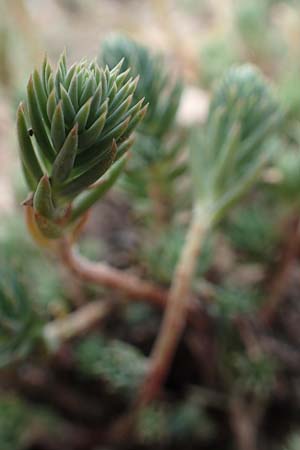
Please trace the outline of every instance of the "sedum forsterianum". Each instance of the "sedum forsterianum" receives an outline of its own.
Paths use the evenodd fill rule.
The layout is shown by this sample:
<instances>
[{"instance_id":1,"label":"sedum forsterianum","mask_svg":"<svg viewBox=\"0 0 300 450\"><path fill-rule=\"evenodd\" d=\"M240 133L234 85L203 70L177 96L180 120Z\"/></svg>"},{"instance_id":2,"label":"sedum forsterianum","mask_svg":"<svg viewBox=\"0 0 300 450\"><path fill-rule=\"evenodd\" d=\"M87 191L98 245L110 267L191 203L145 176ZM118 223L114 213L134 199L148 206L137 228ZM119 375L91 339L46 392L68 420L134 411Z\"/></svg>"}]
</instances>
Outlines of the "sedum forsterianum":
<instances>
[{"instance_id":1,"label":"sedum forsterianum","mask_svg":"<svg viewBox=\"0 0 300 450\"><path fill-rule=\"evenodd\" d=\"M37 228L45 239L56 239L61 237L101 196L113 183L124 166L124 156L132 144L132 133L145 114L147 106L143 106L143 100L134 97L138 79L130 77L129 70L121 72L122 60L113 68L100 68L96 62L83 61L68 68L66 62L65 54L61 55L56 71L54 73L46 57L41 71L35 70L29 80L27 88L27 100L19 105L17 117L17 128L21 161L26 180L32 194L30 198L25 204L32 209L31 226ZM100 183L92 185L100 179Z\"/></svg>"},{"instance_id":2,"label":"sedum forsterianum","mask_svg":"<svg viewBox=\"0 0 300 450\"><path fill-rule=\"evenodd\" d=\"M135 93L136 98L144 97L149 104L148 110L144 120L139 127L140 132L153 138L159 139L165 135L173 125L180 101L183 87L182 83L178 80L174 81L168 72L164 61L161 55L157 54L152 54L148 48L125 36L119 35L114 35L105 40L102 45L99 61L111 68L112 68L124 57L124 67L131 68L133 74L141 77Z\"/></svg>"},{"instance_id":3,"label":"sedum forsterianum","mask_svg":"<svg viewBox=\"0 0 300 450\"><path fill-rule=\"evenodd\" d=\"M217 222L251 188L269 157L273 147L269 139L281 120L282 114L277 101L270 86L257 69L253 66L247 64L229 69L216 87L211 101L207 121L203 129L195 132L191 141L191 168L195 193L195 201L201 210L206 209L205 214L211 215L211 220Z\"/></svg>"},{"instance_id":4,"label":"sedum forsterianum","mask_svg":"<svg viewBox=\"0 0 300 450\"><path fill-rule=\"evenodd\" d=\"M192 218L186 238L186 242L174 274L167 307L161 329L154 347L150 369L140 395L140 403L145 404L155 397L166 377L178 343L186 323L189 301L189 294L200 251L207 233L237 202L253 185L270 154L267 140L278 125L282 116L279 106L269 86L257 69L249 65L229 69L217 87L212 98L207 121L202 130L191 141L191 167L195 194Z\"/></svg>"},{"instance_id":5,"label":"sedum forsterianum","mask_svg":"<svg viewBox=\"0 0 300 450\"><path fill-rule=\"evenodd\" d=\"M184 202L184 194L180 192L181 180L187 169L186 162L179 156L183 153L185 141L185 132L176 125L176 117L180 103L183 86L182 82L168 68L162 55L153 52L145 46L125 36L116 34L105 39L102 44L99 60L111 68L122 58L124 58L124 67L130 67L133 74L141 77L135 93L137 98L144 97L149 104L148 110L142 123L138 126L136 139L133 149L133 157L127 167L123 179L123 186L132 197L137 200L137 204L145 211L150 210L149 216L162 225L168 222L172 214Z\"/></svg>"}]
</instances>

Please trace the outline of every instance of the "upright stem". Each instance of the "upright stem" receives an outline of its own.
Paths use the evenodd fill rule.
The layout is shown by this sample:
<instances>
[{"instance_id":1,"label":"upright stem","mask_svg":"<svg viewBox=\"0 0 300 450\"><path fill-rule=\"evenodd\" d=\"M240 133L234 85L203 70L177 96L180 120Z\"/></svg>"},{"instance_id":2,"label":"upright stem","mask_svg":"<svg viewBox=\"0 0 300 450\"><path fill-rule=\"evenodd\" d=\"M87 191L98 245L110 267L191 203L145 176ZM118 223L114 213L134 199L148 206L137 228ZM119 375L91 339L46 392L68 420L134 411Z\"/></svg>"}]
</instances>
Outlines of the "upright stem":
<instances>
[{"instance_id":1,"label":"upright stem","mask_svg":"<svg viewBox=\"0 0 300 450\"><path fill-rule=\"evenodd\" d=\"M196 267L198 258L205 234L209 225L209 221L207 216L202 216L201 209L195 208L194 213L179 262L175 271L171 288L164 318L162 323L160 332L154 346L150 360L150 366L149 371L141 391L138 403L142 405L146 404L156 396L168 373L173 357L187 321L190 290Z\"/></svg>"}]
</instances>

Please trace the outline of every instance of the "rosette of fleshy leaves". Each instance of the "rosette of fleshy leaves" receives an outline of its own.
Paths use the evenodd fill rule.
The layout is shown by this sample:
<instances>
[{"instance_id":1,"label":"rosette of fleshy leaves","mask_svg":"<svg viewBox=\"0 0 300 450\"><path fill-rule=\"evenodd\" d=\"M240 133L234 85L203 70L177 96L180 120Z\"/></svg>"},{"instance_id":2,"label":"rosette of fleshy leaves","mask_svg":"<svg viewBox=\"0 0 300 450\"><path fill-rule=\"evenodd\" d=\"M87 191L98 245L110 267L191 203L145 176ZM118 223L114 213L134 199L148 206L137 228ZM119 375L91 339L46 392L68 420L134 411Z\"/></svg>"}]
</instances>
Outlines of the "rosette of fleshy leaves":
<instances>
[{"instance_id":1,"label":"rosette of fleshy leaves","mask_svg":"<svg viewBox=\"0 0 300 450\"><path fill-rule=\"evenodd\" d=\"M82 216L114 182L124 165L124 156L132 144L132 133L145 114L147 106L143 106L143 100L137 100L134 96L138 78L133 79L128 70L121 72L122 60L113 68L100 68L96 62L83 61L67 67L65 54L62 54L55 73L45 57L41 71L35 70L29 80L27 88L27 100L19 105L17 124L21 161L28 185L33 194L25 206L32 206L34 214L34 221L40 232L48 239L58 238Z\"/></svg>"},{"instance_id":2,"label":"rosette of fleshy leaves","mask_svg":"<svg viewBox=\"0 0 300 450\"><path fill-rule=\"evenodd\" d=\"M27 289L25 285L18 277L17 273L11 268L0 268L0 368L24 358L30 353L35 344L41 329L41 322L31 300Z\"/></svg>"},{"instance_id":3,"label":"rosette of fleshy leaves","mask_svg":"<svg viewBox=\"0 0 300 450\"><path fill-rule=\"evenodd\" d=\"M162 55L154 54L145 46L138 43L131 39L121 35L115 35L103 41L100 57L100 61L112 68L120 58L124 58L124 67L131 67L133 74L140 74L140 80L135 93L139 97L144 97L149 106L145 119L139 126L136 141L134 145L134 156L127 168L123 183L127 191L132 195L140 199L140 206L146 206L149 198L154 200L154 214L159 215L158 219L163 221L168 219L175 197L179 205L178 193L176 189L179 179L186 172L186 164L181 161L180 154L184 147L185 137L184 131L175 126L175 119L179 107L183 86L180 80L175 77L167 68Z\"/></svg>"},{"instance_id":4,"label":"rosette of fleshy leaves","mask_svg":"<svg viewBox=\"0 0 300 450\"><path fill-rule=\"evenodd\" d=\"M159 54L152 54L146 46L138 43L131 39L121 35L114 35L107 39L102 44L100 58L100 62L107 65L112 68L124 57L124 68L131 68L132 74L136 75L140 75L140 80L135 93L137 99L144 97L149 106L145 119L139 128L144 133L159 138L165 134L173 125L179 104L182 92L182 83L178 80L174 80L167 71L163 57Z\"/></svg>"},{"instance_id":5,"label":"rosette of fleshy leaves","mask_svg":"<svg viewBox=\"0 0 300 450\"><path fill-rule=\"evenodd\" d=\"M216 87L212 97L207 120L203 128L192 133L191 144L191 169L195 194L195 201L201 210L210 216L210 220L218 222L224 215L254 184L274 149L275 140L271 139L283 116L276 98L271 87L258 70L253 66L248 64L229 69Z\"/></svg>"}]
</instances>

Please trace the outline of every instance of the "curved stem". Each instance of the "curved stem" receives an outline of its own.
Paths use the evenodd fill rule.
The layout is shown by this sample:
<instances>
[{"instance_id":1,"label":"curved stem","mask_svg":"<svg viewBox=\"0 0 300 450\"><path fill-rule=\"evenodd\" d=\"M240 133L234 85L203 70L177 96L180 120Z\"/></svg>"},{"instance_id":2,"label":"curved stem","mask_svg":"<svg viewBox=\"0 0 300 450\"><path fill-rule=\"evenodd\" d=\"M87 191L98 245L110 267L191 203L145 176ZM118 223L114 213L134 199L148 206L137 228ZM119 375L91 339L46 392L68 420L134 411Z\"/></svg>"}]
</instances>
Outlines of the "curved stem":
<instances>
[{"instance_id":1,"label":"curved stem","mask_svg":"<svg viewBox=\"0 0 300 450\"><path fill-rule=\"evenodd\" d=\"M142 300L146 299L157 305L162 306L166 303L167 293L166 291L149 282L140 280L138 277L118 270L102 262L91 262L76 253L67 239L63 239L57 248L59 256L62 262L71 272L82 280L103 286L121 290L131 296L130 297Z\"/></svg>"},{"instance_id":2,"label":"curved stem","mask_svg":"<svg viewBox=\"0 0 300 450\"><path fill-rule=\"evenodd\" d=\"M202 217L201 209L195 208L194 213L179 262L175 271L165 314L158 337L155 343L150 360L150 369L143 386L138 399L138 404L142 405L146 404L154 398L158 393L168 374L177 346L187 322L190 293L191 285L195 271L198 258L205 234L209 226L209 221L206 215Z\"/></svg>"}]
</instances>

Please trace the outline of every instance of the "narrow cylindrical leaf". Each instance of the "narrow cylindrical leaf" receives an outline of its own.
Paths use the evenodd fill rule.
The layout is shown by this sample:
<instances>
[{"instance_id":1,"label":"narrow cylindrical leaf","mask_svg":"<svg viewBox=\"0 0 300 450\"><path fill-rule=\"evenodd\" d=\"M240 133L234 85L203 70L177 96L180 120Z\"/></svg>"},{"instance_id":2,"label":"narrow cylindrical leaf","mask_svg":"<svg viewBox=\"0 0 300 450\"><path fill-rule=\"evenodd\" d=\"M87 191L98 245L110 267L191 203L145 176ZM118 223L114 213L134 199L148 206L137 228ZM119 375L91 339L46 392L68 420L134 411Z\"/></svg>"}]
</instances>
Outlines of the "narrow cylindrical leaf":
<instances>
[{"instance_id":1,"label":"narrow cylindrical leaf","mask_svg":"<svg viewBox=\"0 0 300 450\"><path fill-rule=\"evenodd\" d=\"M76 113L69 95L68 93L62 84L60 86L61 96L63 107L64 116L66 123L71 124L73 121L75 117Z\"/></svg>"},{"instance_id":2,"label":"narrow cylindrical leaf","mask_svg":"<svg viewBox=\"0 0 300 450\"><path fill-rule=\"evenodd\" d=\"M52 89L52 90L48 98L47 103L47 112L48 118L51 123L53 116L56 106L56 102L55 89Z\"/></svg>"},{"instance_id":3,"label":"narrow cylindrical leaf","mask_svg":"<svg viewBox=\"0 0 300 450\"><path fill-rule=\"evenodd\" d=\"M37 98L40 109L44 119L47 124L49 125L49 121L47 113L47 98L46 93L39 74L37 70L34 70L33 75L33 83Z\"/></svg>"},{"instance_id":4,"label":"narrow cylindrical leaf","mask_svg":"<svg viewBox=\"0 0 300 450\"><path fill-rule=\"evenodd\" d=\"M61 195L68 197L72 197L76 195L98 180L109 168L113 162L117 151L115 144L112 144L112 148L107 157L107 158L96 164L84 173L80 175L61 188Z\"/></svg>"},{"instance_id":5,"label":"narrow cylindrical leaf","mask_svg":"<svg viewBox=\"0 0 300 450\"><path fill-rule=\"evenodd\" d=\"M71 220L72 222L76 220L96 203L116 182L123 171L127 162L127 158L124 157L111 167L103 179L95 187L91 189L74 203L72 210Z\"/></svg>"},{"instance_id":6,"label":"narrow cylindrical leaf","mask_svg":"<svg viewBox=\"0 0 300 450\"><path fill-rule=\"evenodd\" d=\"M69 96L73 105L74 109L77 110L79 105L78 96L78 79L75 73L71 81L68 91Z\"/></svg>"},{"instance_id":7,"label":"narrow cylindrical leaf","mask_svg":"<svg viewBox=\"0 0 300 450\"><path fill-rule=\"evenodd\" d=\"M62 101L60 101L57 106L53 115L52 121L51 124L51 136L53 144L56 150L59 151L64 143L65 139L65 125L63 112L62 107Z\"/></svg>"},{"instance_id":8,"label":"narrow cylindrical leaf","mask_svg":"<svg viewBox=\"0 0 300 450\"><path fill-rule=\"evenodd\" d=\"M111 125L111 124L115 123L121 119L122 117L127 111L129 107L132 102L133 97L134 96L130 95L123 101L124 102L120 104L118 108L115 109L114 113L110 114L109 117L106 122L105 127L108 130Z\"/></svg>"},{"instance_id":9,"label":"narrow cylindrical leaf","mask_svg":"<svg viewBox=\"0 0 300 450\"><path fill-rule=\"evenodd\" d=\"M53 162L55 155L54 150L49 140L43 119L41 115L37 101L36 96L34 89L32 77L31 77L28 84L27 89L28 106L29 114L34 134L38 144L41 152L44 156L49 162Z\"/></svg>"},{"instance_id":10,"label":"narrow cylindrical leaf","mask_svg":"<svg viewBox=\"0 0 300 450\"><path fill-rule=\"evenodd\" d=\"M106 145L110 145L110 143L114 138L117 142L117 140L120 139L127 129L131 120L131 117L129 117L123 121L113 128L105 133L97 143L100 144L100 142L103 147L106 147Z\"/></svg>"},{"instance_id":11,"label":"narrow cylindrical leaf","mask_svg":"<svg viewBox=\"0 0 300 450\"><path fill-rule=\"evenodd\" d=\"M77 151L78 145L78 128L77 123L70 132L66 139L64 144L57 156L54 162L52 170L51 178L54 186L65 181L69 175L73 167Z\"/></svg>"},{"instance_id":12,"label":"narrow cylindrical leaf","mask_svg":"<svg viewBox=\"0 0 300 450\"><path fill-rule=\"evenodd\" d=\"M73 80L75 73L77 69L77 65L74 63L69 69L66 76L65 81L65 86L66 90L69 90L72 79Z\"/></svg>"},{"instance_id":13,"label":"narrow cylindrical leaf","mask_svg":"<svg viewBox=\"0 0 300 450\"><path fill-rule=\"evenodd\" d=\"M106 110L94 123L91 127L82 133L79 137L79 144L78 142L79 153L84 150L90 147L94 144L101 134L102 131L105 123L107 112Z\"/></svg>"},{"instance_id":14,"label":"narrow cylindrical leaf","mask_svg":"<svg viewBox=\"0 0 300 450\"><path fill-rule=\"evenodd\" d=\"M75 120L76 123L78 123L78 127L80 133L82 131L85 129L90 111L91 104L92 100L92 98L90 98L81 108L76 115Z\"/></svg>"},{"instance_id":15,"label":"narrow cylindrical leaf","mask_svg":"<svg viewBox=\"0 0 300 450\"><path fill-rule=\"evenodd\" d=\"M131 77L126 83L127 84L123 85L113 99L110 101L109 106L111 113L112 113L117 106L129 95L129 92L133 82Z\"/></svg>"},{"instance_id":16,"label":"narrow cylindrical leaf","mask_svg":"<svg viewBox=\"0 0 300 450\"><path fill-rule=\"evenodd\" d=\"M20 150L21 159L25 167L27 172L33 177L36 183L39 181L43 174L43 173L33 147L26 123L23 102L19 106L17 114L17 127L18 139Z\"/></svg>"},{"instance_id":17,"label":"narrow cylindrical leaf","mask_svg":"<svg viewBox=\"0 0 300 450\"><path fill-rule=\"evenodd\" d=\"M48 219L54 219L55 211L52 198L52 190L50 182L48 176L44 175L39 182L33 197L33 206L35 211L39 214Z\"/></svg>"},{"instance_id":18,"label":"narrow cylindrical leaf","mask_svg":"<svg viewBox=\"0 0 300 450\"><path fill-rule=\"evenodd\" d=\"M94 122L99 115L99 111L98 113L99 108L101 105L101 94L102 92L101 85L99 85L93 96L93 98L91 104L90 113L87 124L88 128Z\"/></svg>"},{"instance_id":19,"label":"narrow cylindrical leaf","mask_svg":"<svg viewBox=\"0 0 300 450\"><path fill-rule=\"evenodd\" d=\"M80 97L80 105L83 105L89 98L93 96L94 91L95 93L96 86L96 82L93 73L91 73L89 78L86 83L85 87Z\"/></svg>"}]
</instances>

